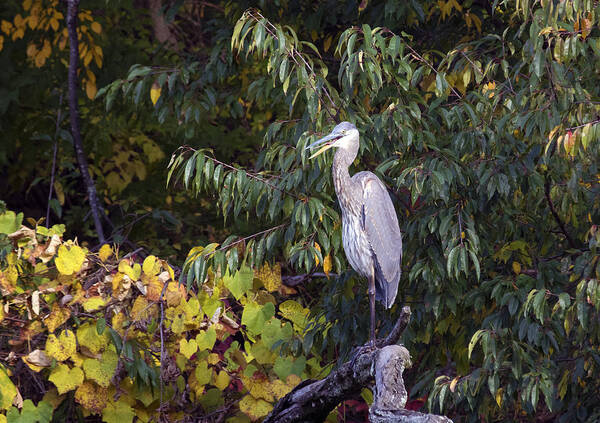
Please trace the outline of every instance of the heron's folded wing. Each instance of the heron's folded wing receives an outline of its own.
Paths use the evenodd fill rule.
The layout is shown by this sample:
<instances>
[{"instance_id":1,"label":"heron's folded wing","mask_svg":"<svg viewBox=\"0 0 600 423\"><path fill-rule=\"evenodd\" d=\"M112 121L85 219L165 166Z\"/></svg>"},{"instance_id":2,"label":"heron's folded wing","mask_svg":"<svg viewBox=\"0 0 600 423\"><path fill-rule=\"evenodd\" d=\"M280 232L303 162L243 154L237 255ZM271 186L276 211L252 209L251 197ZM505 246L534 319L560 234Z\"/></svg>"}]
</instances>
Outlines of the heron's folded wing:
<instances>
[{"instance_id":1,"label":"heron's folded wing","mask_svg":"<svg viewBox=\"0 0 600 423\"><path fill-rule=\"evenodd\" d=\"M382 273L388 283L397 285L400 274L400 269L402 254L402 240L397 217L393 204L385 186L375 175L369 172L361 172L361 180L363 187L363 226Z\"/></svg>"}]
</instances>

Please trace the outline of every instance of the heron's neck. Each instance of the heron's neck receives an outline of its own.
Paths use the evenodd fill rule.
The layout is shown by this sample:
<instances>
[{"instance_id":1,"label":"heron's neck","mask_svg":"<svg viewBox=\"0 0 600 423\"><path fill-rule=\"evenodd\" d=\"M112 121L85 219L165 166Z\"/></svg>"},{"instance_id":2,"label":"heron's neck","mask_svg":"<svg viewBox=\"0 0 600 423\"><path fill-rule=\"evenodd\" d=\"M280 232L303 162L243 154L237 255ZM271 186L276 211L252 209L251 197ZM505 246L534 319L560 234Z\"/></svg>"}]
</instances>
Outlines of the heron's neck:
<instances>
[{"instance_id":1,"label":"heron's neck","mask_svg":"<svg viewBox=\"0 0 600 423\"><path fill-rule=\"evenodd\" d=\"M356 199L356 195L359 194L359 188L354 186L355 184L352 180L349 173L349 167L356 157L358 151L350 151L343 148L339 148L334 156L332 171L334 185L337 197L342 210L348 210L357 213L361 212L358 210L353 210L353 206L357 204Z\"/></svg>"}]
</instances>

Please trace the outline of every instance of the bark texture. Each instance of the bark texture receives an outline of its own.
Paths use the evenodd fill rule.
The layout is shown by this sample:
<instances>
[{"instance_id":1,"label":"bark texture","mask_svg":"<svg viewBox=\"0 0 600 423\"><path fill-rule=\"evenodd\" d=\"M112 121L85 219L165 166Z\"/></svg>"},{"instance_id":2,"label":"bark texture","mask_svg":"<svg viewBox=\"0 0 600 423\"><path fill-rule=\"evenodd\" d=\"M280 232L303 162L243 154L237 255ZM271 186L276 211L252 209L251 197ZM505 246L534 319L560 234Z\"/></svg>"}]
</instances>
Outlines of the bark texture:
<instances>
[{"instance_id":1,"label":"bark texture","mask_svg":"<svg viewBox=\"0 0 600 423\"><path fill-rule=\"evenodd\" d=\"M371 423L452 423L447 417L422 413L404 409L407 399L407 394L402 375L405 367L410 366L410 355L407 349L401 345L388 345L379 350L375 358L375 376L374 401L369 411L369 419Z\"/></svg>"},{"instance_id":2,"label":"bark texture","mask_svg":"<svg viewBox=\"0 0 600 423\"><path fill-rule=\"evenodd\" d=\"M160 43L164 43L174 47L177 43L177 39L171 31L163 13L163 7L162 0L148 0L148 8L149 10L155 37Z\"/></svg>"}]
</instances>

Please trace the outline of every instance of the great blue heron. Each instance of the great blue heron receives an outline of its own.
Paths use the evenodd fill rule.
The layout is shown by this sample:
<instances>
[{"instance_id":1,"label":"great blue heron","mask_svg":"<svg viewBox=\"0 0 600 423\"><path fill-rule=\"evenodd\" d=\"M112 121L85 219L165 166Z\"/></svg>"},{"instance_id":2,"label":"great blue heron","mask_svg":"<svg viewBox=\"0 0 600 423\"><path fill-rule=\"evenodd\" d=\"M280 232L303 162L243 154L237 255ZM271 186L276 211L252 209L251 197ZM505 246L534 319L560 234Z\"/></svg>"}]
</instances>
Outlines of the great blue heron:
<instances>
[{"instance_id":1,"label":"great blue heron","mask_svg":"<svg viewBox=\"0 0 600 423\"><path fill-rule=\"evenodd\" d=\"M402 240L397 217L393 204L385 186L374 173L366 171L358 172L351 177L348 169L356 157L359 149L359 132L353 123L343 122L336 126L330 134L309 145L307 149L322 145L311 157L315 157L333 147L337 148L333 161L332 171L334 186L342 213L342 237L345 254L353 269L362 276L367 278L369 283L370 315L370 339L373 347L375 343L375 298L387 308L392 306L396 297L401 272Z\"/></svg>"}]
</instances>

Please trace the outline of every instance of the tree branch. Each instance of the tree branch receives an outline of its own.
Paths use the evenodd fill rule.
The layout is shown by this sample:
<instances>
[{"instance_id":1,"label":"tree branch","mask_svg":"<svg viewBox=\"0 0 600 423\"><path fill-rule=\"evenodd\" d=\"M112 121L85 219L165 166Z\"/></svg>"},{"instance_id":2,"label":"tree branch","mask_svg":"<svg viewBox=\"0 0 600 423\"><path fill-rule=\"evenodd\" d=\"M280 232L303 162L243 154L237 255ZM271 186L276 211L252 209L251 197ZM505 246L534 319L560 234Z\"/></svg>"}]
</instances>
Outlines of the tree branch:
<instances>
[{"instance_id":1,"label":"tree branch","mask_svg":"<svg viewBox=\"0 0 600 423\"><path fill-rule=\"evenodd\" d=\"M282 275L282 283L289 287L294 287L299 285L311 279L316 278L327 278L331 277L335 278L339 276L339 275L332 273L327 274L320 272L311 273L296 275Z\"/></svg>"},{"instance_id":2,"label":"tree branch","mask_svg":"<svg viewBox=\"0 0 600 423\"><path fill-rule=\"evenodd\" d=\"M545 196L549 206L551 212L561 231L566 238L571 248L577 248L576 244L568 232L563 222L557 212L552 201L550 194L550 181L548 177L546 177L545 184Z\"/></svg>"},{"instance_id":3,"label":"tree branch","mask_svg":"<svg viewBox=\"0 0 600 423\"><path fill-rule=\"evenodd\" d=\"M98 239L101 244L105 243L105 238L100 216L103 212L97 194L94 182L90 175L87 161L83 147L80 128L78 105L78 79L77 75L79 54L77 27L77 21L79 0L67 0L67 15L66 20L68 31L70 46L70 56L68 74L68 95L70 115L71 130L76 157L79 169L86 189Z\"/></svg>"},{"instance_id":4,"label":"tree branch","mask_svg":"<svg viewBox=\"0 0 600 423\"><path fill-rule=\"evenodd\" d=\"M376 342L377 348L360 347L355 350L353 358L331 373L324 379L318 381L308 380L302 383L280 400L263 423L322 422L331 411L342 401L358 393L373 382L373 377L371 373L371 368L380 348L389 345L396 344L410 319L411 313L410 308L405 305L394 328L387 338Z\"/></svg>"}]
</instances>

